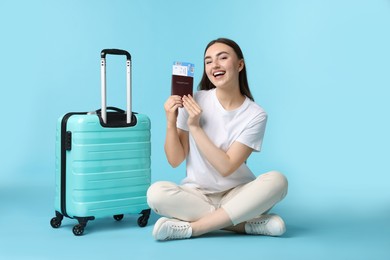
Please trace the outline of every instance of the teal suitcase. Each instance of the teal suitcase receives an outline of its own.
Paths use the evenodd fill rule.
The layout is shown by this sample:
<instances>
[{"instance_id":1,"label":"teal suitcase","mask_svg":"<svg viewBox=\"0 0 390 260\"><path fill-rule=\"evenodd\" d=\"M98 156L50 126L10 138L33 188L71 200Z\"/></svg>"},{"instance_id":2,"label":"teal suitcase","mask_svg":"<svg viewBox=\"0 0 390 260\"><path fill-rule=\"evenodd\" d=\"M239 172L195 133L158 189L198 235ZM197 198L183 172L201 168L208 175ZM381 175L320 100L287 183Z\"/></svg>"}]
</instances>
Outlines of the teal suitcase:
<instances>
[{"instance_id":1,"label":"teal suitcase","mask_svg":"<svg viewBox=\"0 0 390 260\"><path fill-rule=\"evenodd\" d=\"M131 109L131 56L127 51L115 49L104 49L101 53L102 109L92 112L80 112L68 113L58 119L56 137L55 208L55 217L49 222L54 229L60 227L64 216L79 221L73 228L74 235L78 236L83 234L88 221L109 216L113 216L115 220L121 220L125 214L141 214L137 222L140 227L146 226L150 215L150 209L146 201L146 193L151 181L151 125L150 120L146 115L133 113ZM126 111L113 107L106 107L106 81L105 77L106 71L106 54L121 55L126 55L127 87L127 106Z\"/></svg>"}]
</instances>

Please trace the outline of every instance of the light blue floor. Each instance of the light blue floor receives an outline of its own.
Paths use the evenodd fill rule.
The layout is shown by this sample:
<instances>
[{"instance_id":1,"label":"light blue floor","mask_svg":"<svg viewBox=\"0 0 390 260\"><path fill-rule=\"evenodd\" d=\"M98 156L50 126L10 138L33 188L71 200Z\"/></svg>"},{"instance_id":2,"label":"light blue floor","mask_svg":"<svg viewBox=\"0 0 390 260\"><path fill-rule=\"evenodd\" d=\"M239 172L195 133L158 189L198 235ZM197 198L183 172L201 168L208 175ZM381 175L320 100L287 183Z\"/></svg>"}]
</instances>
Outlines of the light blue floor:
<instances>
[{"instance_id":1,"label":"light blue floor","mask_svg":"<svg viewBox=\"0 0 390 260\"><path fill-rule=\"evenodd\" d=\"M30 187L0 186L0 218L1 228L0 259L154 259L299 259L390 259L390 206L386 209L380 207L369 210L364 214L359 214L353 209L341 209L334 212L322 212L319 208L306 211L288 208L286 203L276 209L285 219L288 230L284 236L280 238L238 235L221 231L199 238L188 240L161 242L154 241L151 235L153 224L159 216L152 215L148 225L144 228L139 228L136 222L138 216L134 215L127 216L119 223L110 218L95 220L89 223L83 236L77 237L73 235L71 230L76 221L65 218L60 229L53 229L48 222L54 216L53 209L53 201L54 191L53 187Z\"/></svg>"}]
</instances>

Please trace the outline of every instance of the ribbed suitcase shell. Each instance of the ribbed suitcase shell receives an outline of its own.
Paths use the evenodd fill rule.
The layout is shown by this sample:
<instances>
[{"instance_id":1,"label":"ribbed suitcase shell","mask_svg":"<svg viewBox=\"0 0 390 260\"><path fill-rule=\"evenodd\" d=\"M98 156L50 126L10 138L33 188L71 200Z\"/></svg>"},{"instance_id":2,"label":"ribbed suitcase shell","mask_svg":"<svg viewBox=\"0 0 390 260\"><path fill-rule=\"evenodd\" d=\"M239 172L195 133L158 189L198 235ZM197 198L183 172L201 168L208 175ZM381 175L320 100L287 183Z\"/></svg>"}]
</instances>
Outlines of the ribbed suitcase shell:
<instances>
[{"instance_id":1,"label":"ribbed suitcase shell","mask_svg":"<svg viewBox=\"0 0 390 260\"><path fill-rule=\"evenodd\" d=\"M97 218L132 213L138 213L149 208L146 201L146 192L151 182L151 161L150 120L146 115L135 114L137 123L133 126L123 127L103 127L96 114L70 113L58 119L56 138L56 189L55 210L68 217L75 218ZM66 155L66 172L60 172L65 169L61 164L61 144L64 132L61 125L66 124L66 133L71 140L69 149L65 151Z\"/></svg>"}]
</instances>

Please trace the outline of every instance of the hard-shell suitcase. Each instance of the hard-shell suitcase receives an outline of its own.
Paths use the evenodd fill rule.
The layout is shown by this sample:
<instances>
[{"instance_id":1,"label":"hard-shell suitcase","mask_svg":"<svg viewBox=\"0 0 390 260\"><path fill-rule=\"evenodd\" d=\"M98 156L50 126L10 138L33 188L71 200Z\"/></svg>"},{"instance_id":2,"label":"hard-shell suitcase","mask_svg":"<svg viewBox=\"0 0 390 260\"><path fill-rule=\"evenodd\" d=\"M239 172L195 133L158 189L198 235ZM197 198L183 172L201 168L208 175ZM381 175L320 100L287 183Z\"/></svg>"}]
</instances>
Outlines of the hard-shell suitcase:
<instances>
[{"instance_id":1,"label":"hard-shell suitcase","mask_svg":"<svg viewBox=\"0 0 390 260\"><path fill-rule=\"evenodd\" d=\"M101 82L102 100L101 109L94 112L78 112L68 113L58 119L57 123L56 144L56 164L55 181L56 185L55 206L55 217L51 219L51 227L59 228L64 216L79 221L73 228L74 235L82 235L88 221L102 217L113 216L115 220L121 220L124 214L142 214L138 219L138 225L142 227L146 226L150 215L150 210L146 201L146 192L151 182L151 161L150 120L146 115L133 113L131 109L131 56L127 51L115 49L104 49L101 53ZM121 55L126 55L127 91L127 106L126 111L113 107L106 107L106 54Z\"/></svg>"}]
</instances>

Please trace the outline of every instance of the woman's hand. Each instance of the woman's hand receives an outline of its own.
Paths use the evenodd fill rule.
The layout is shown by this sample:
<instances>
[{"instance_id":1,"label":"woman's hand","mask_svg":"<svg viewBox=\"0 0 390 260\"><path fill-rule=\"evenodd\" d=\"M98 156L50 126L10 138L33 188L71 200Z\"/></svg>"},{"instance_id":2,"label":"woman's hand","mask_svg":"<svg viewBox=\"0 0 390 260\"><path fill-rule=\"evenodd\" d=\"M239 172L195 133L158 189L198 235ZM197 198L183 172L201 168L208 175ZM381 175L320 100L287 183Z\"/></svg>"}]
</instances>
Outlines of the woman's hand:
<instances>
[{"instance_id":1,"label":"woman's hand","mask_svg":"<svg viewBox=\"0 0 390 260\"><path fill-rule=\"evenodd\" d=\"M178 108L183 106L182 98L180 96L176 95L171 95L167 100L164 105L164 108L166 113L167 123L176 125L177 118L178 114Z\"/></svg>"},{"instance_id":2,"label":"woman's hand","mask_svg":"<svg viewBox=\"0 0 390 260\"><path fill-rule=\"evenodd\" d=\"M202 113L202 109L200 107L196 102L191 95L187 95L189 96L183 96L182 101L183 99L183 105L189 115L187 123L189 128L194 127L199 127L200 125L199 126L200 117Z\"/></svg>"}]
</instances>

